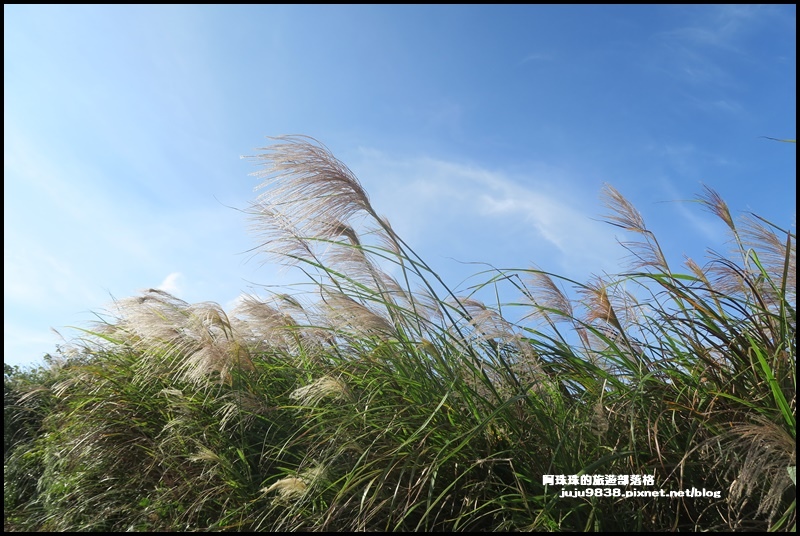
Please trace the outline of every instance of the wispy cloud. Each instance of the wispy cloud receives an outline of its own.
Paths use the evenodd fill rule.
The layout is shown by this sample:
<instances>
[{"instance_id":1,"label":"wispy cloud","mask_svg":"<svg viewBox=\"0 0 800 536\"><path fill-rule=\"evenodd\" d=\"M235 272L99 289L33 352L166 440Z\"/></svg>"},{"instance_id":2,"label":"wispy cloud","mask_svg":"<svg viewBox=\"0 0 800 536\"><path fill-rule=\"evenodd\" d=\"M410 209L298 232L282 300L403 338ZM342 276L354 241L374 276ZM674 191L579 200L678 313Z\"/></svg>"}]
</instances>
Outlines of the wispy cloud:
<instances>
[{"instance_id":1,"label":"wispy cloud","mask_svg":"<svg viewBox=\"0 0 800 536\"><path fill-rule=\"evenodd\" d=\"M739 42L743 36L766 20L773 13L770 6L752 4L754 5L726 5L706 6L691 20L684 26L662 33L663 37L677 40L696 45L713 47L733 52L743 52Z\"/></svg>"},{"instance_id":2,"label":"wispy cloud","mask_svg":"<svg viewBox=\"0 0 800 536\"><path fill-rule=\"evenodd\" d=\"M648 147L648 150L661 160L670 168L676 171L682 176L700 179L704 169L709 166L717 168L724 167L737 167L736 161L724 156L698 147L690 143L673 143Z\"/></svg>"},{"instance_id":3,"label":"wispy cloud","mask_svg":"<svg viewBox=\"0 0 800 536\"><path fill-rule=\"evenodd\" d=\"M646 61L650 69L666 74L671 80L678 81L688 93L684 96L693 105L705 111L739 115L744 111L737 99L744 82L736 74L740 65L753 61L752 35L771 24L780 22L772 6L748 5L705 5L688 7L682 10L684 18L673 28L654 34L655 48L647 54Z\"/></svg>"},{"instance_id":4,"label":"wispy cloud","mask_svg":"<svg viewBox=\"0 0 800 536\"><path fill-rule=\"evenodd\" d=\"M740 114L743 112L743 108L742 104L735 100L722 98L714 101L710 103L711 107L722 112L732 114Z\"/></svg>"},{"instance_id":5,"label":"wispy cloud","mask_svg":"<svg viewBox=\"0 0 800 536\"><path fill-rule=\"evenodd\" d=\"M440 255L466 261L483 261L507 267L529 268L533 263L578 278L615 267L621 255L611 227L594 219L602 208L597 200L598 191L590 192L574 187L567 178L555 170L540 169L527 174L515 174L431 158L412 158L395 161L372 151L355 166L372 195L375 208L386 213L396 230L408 240ZM473 249L476 243L484 244L482 250ZM369 177L380 177L380 181L371 182Z\"/></svg>"},{"instance_id":6,"label":"wispy cloud","mask_svg":"<svg viewBox=\"0 0 800 536\"><path fill-rule=\"evenodd\" d=\"M703 186L698 182L697 190L691 198L682 198L674 182L664 178L660 184L671 201L670 208L674 212L677 222L683 225L688 223L688 227L694 235L702 237L705 244L714 244L719 245L727 241L726 228L722 221L706 211L699 210L695 202ZM696 257L696 261L701 260Z\"/></svg>"},{"instance_id":7,"label":"wispy cloud","mask_svg":"<svg viewBox=\"0 0 800 536\"><path fill-rule=\"evenodd\" d=\"M538 52L527 54L520 62L522 64L533 62L546 62L554 60L554 56L550 53Z\"/></svg>"}]
</instances>

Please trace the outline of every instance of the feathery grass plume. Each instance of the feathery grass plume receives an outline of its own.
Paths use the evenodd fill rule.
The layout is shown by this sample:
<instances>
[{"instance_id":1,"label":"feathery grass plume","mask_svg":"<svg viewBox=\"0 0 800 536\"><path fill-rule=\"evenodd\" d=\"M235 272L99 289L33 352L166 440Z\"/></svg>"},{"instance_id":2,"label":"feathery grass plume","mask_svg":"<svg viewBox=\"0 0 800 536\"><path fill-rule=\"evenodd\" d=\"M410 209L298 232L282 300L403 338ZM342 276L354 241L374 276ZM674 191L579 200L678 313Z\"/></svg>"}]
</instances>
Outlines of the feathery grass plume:
<instances>
[{"instance_id":1,"label":"feathery grass plume","mask_svg":"<svg viewBox=\"0 0 800 536\"><path fill-rule=\"evenodd\" d=\"M525 319L534 316L542 316L549 322L557 322L572 319L574 315L572 303L557 285L549 274L538 269L533 269L526 273L527 279L526 284L523 290L526 297L530 300L533 310Z\"/></svg>"},{"instance_id":2,"label":"feathery grass plume","mask_svg":"<svg viewBox=\"0 0 800 536\"><path fill-rule=\"evenodd\" d=\"M342 222L335 221L330 223L328 232L322 234L322 236L326 236L332 239L343 236L348 239L350 245L358 247L362 244L355 230L349 225Z\"/></svg>"},{"instance_id":3,"label":"feathery grass plume","mask_svg":"<svg viewBox=\"0 0 800 536\"><path fill-rule=\"evenodd\" d=\"M420 333L426 331L426 328L436 326L441 327L442 322L446 319L442 309L442 302L427 288L422 286L418 286L410 293L413 298L414 308L414 316L423 320L423 327L420 327Z\"/></svg>"},{"instance_id":4,"label":"feathery grass plume","mask_svg":"<svg viewBox=\"0 0 800 536\"><path fill-rule=\"evenodd\" d=\"M687 258L684 263L691 272L697 279L700 285L704 291L712 301L715 306L715 310L721 313L725 310L720 300L720 293L716 292L713 292L714 288L712 283L709 279L707 269L701 268L692 258Z\"/></svg>"},{"instance_id":5,"label":"feathery grass plume","mask_svg":"<svg viewBox=\"0 0 800 536\"><path fill-rule=\"evenodd\" d=\"M620 242L637 260L632 263L632 268L635 269L652 266L666 273L670 271L665 257L653 233L648 230L640 213L620 192L608 184L604 184L601 194L603 202L612 212L604 217L607 222L622 229L645 236L643 241Z\"/></svg>"},{"instance_id":6,"label":"feathery grass plume","mask_svg":"<svg viewBox=\"0 0 800 536\"><path fill-rule=\"evenodd\" d=\"M413 314L407 319L418 322L417 331L421 331L420 317L411 293L412 282L419 282L435 296L434 286L443 289L446 295L453 298L454 308L442 310L455 331L461 329L456 319L466 314L449 287L392 229L388 222L378 216L371 205L366 193L352 172L317 141L302 135L273 138L277 143L267 148L257 158L264 161L265 169L254 174L265 178L258 188L267 190L259 196L252 214L253 221L267 236L261 247L265 253L275 255L288 254L287 262L300 262L319 272L320 280L325 279L349 292L365 282L359 279L354 279L337 270L336 263L329 264L324 250L333 242L330 237L332 232L338 232L343 224L357 231L357 225L368 230L371 239L384 247L364 243L365 234L359 232L360 246L337 242L337 246L358 247L399 267L404 289L408 290ZM380 295L384 290L381 281L382 275L374 274L373 283L368 285ZM394 324L399 327L402 323L402 313L398 313L387 303ZM299 255L298 242L310 250L304 255ZM471 348L466 347L467 355L472 353Z\"/></svg>"},{"instance_id":7,"label":"feathery grass plume","mask_svg":"<svg viewBox=\"0 0 800 536\"><path fill-rule=\"evenodd\" d=\"M278 310L283 312L296 323L296 329L293 325L293 332L298 342L298 349L301 354L316 359L321 359L325 351L331 347L333 339L329 329L320 322L320 315L315 311L316 305L305 302L301 303L301 298L298 294L292 295L280 293L273 296L273 300ZM314 285L314 294L318 293L318 285Z\"/></svg>"},{"instance_id":8,"label":"feathery grass plume","mask_svg":"<svg viewBox=\"0 0 800 536\"><path fill-rule=\"evenodd\" d=\"M368 233L375 236L377 240L376 245L381 249L390 254L393 258L402 263L405 257L405 253L392 226L390 221L385 217L381 216L375 224L367 228Z\"/></svg>"},{"instance_id":9,"label":"feathery grass plume","mask_svg":"<svg viewBox=\"0 0 800 536\"><path fill-rule=\"evenodd\" d=\"M469 324L473 330L473 335L476 341L481 341L489 343L492 347L496 347L499 343L513 340L515 337L514 327L512 323L508 321L498 312L486 306L483 302L470 298L462 298L461 301L469 315Z\"/></svg>"},{"instance_id":10,"label":"feathery grass plume","mask_svg":"<svg viewBox=\"0 0 800 536\"><path fill-rule=\"evenodd\" d=\"M246 346L241 343L233 329L226 314L219 305L209 302L190 305L188 320L184 327L184 335L187 339L187 343L178 345L188 350L181 367L186 381L200 382L216 376L223 383L230 383L232 370L255 370ZM195 344L186 344L191 341Z\"/></svg>"},{"instance_id":11,"label":"feathery grass plume","mask_svg":"<svg viewBox=\"0 0 800 536\"><path fill-rule=\"evenodd\" d=\"M796 235L771 223L756 215L750 214L743 219L743 226L741 233L743 243L748 249L756 252L760 266L768 277L759 279L766 285L761 290L766 295L771 296L770 301L772 306L784 299L791 301L796 299ZM766 284L769 280L782 283L770 286Z\"/></svg>"},{"instance_id":12,"label":"feathery grass plume","mask_svg":"<svg viewBox=\"0 0 800 536\"><path fill-rule=\"evenodd\" d=\"M271 406L265 403L264 397L243 389L238 389L232 392L226 393L219 396L219 406L214 413L214 416L219 419L219 426L220 430L231 430L235 427L247 428L261 416L265 414L269 411Z\"/></svg>"},{"instance_id":13,"label":"feathery grass plume","mask_svg":"<svg viewBox=\"0 0 800 536\"><path fill-rule=\"evenodd\" d=\"M107 333L135 349L140 349L145 352L154 352L156 348L167 349L172 342L180 340L183 328L187 320L189 304L163 291L155 289L148 289L138 296L115 302L118 321L105 324Z\"/></svg>"},{"instance_id":14,"label":"feathery grass plume","mask_svg":"<svg viewBox=\"0 0 800 536\"><path fill-rule=\"evenodd\" d=\"M345 230L355 216L360 213L379 220L371 206L367 194L353 173L331 154L329 150L313 138L301 136L285 136L272 138L279 143L261 149L262 153L255 157L264 162L264 169L253 174L264 179L256 189L266 190L258 196L252 217L256 225L268 233L274 233L277 221L278 230L288 234L290 238L304 240L317 237L330 237L338 232ZM275 250L279 253L296 253L296 248L284 249L293 240L265 243L265 250Z\"/></svg>"},{"instance_id":15,"label":"feathery grass plume","mask_svg":"<svg viewBox=\"0 0 800 536\"><path fill-rule=\"evenodd\" d=\"M392 283L392 287L401 292L401 296L408 309L413 312L413 316L420 315L425 318L425 313L418 310L418 299L427 299L419 293L428 295L435 294L429 283L425 279L424 275L426 270L430 271L430 275L436 278L436 274L429 269L422 259L419 259L413 251L404 249L405 244L395 232L387 218L381 216L375 225L369 227L367 232L376 237L376 243L372 252L377 255L390 266L384 272ZM416 291L412 291L411 279L415 276L421 278L425 284ZM396 268L400 269L397 277L388 277L388 273ZM402 281L406 285L401 285L398 280ZM434 299L438 303L438 298Z\"/></svg>"},{"instance_id":16,"label":"feathery grass plume","mask_svg":"<svg viewBox=\"0 0 800 536\"><path fill-rule=\"evenodd\" d=\"M281 142L261 149L263 153L256 157L266 162L264 170L255 174L265 179L257 189L272 188L258 197L269 205L276 201L280 204L288 203L303 210L285 212L293 215L294 221L301 223L329 225L331 221L347 221L360 210L374 215L366 192L352 172L318 141L306 136L280 136L271 139ZM330 219L318 221L315 216L325 213Z\"/></svg>"},{"instance_id":17,"label":"feathery grass plume","mask_svg":"<svg viewBox=\"0 0 800 536\"><path fill-rule=\"evenodd\" d=\"M617 276L609 280L598 277L580 287L578 291L584 309L583 316L582 339L587 352L595 359L601 355L605 367L614 366L621 375L627 376L635 369L639 375L650 366L648 354L645 350L647 332L653 329L644 313L650 306L646 303L641 303L634 293L627 290L626 286L631 284L642 289L645 294L651 292L646 274L638 276Z\"/></svg>"},{"instance_id":18,"label":"feathery grass plume","mask_svg":"<svg viewBox=\"0 0 800 536\"><path fill-rule=\"evenodd\" d=\"M261 241L260 245L250 250L266 256L265 262L272 261L285 265L291 265L316 258L313 244L293 226L293 222L282 212L274 207L257 201L249 209L250 221L249 230Z\"/></svg>"},{"instance_id":19,"label":"feathery grass plume","mask_svg":"<svg viewBox=\"0 0 800 536\"><path fill-rule=\"evenodd\" d=\"M393 338L397 338L397 333L393 324L388 320L374 311L369 307L346 295L329 291L323 292L322 300L325 305L324 312L326 323L336 334L351 335L357 339L375 337L383 341Z\"/></svg>"},{"instance_id":20,"label":"feathery grass plume","mask_svg":"<svg viewBox=\"0 0 800 536\"><path fill-rule=\"evenodd\" d=\"M502 355L507 375L504 375L503 388L507 394L514 395L521 393L532 393L540 397L549 397L553 387L553 381L544 368L541 357L530 341L521 334L516 334L511 338L506 338L502 347L503 351Z\"/></svg>"},{"instance_id":21,"label":"feathery grass plume","mask_svg":"<svg viewBox=\"0 0 800 536\"><path fill-rule=\"evenodd\" d=\"M262 489L261 492L265 494L277 491L279 499L283 500L290 499L296 499L306 494L312 486L325 479L327 473L324 467L316 466L302 470L297 476L290 476L282 478L268 487Z\"/></svg>"},{"instance_id":22,"label":"feathery grass plume","mask_svg":"<svg viewBox=\"0 0 800 536\"><path fill-rule=\"evenodd\" d=\"M232 327L239 333L242 340L250 349L250 353L268 352L272 350L282 351L290 355L295 355L304 341L301 333L303 330L289 312L282 310L278 299L273 299L273 305L252 295L245 295L239 301L231 314ZM303 313L302 307L297 304L297 309ZM293 298L292 303L297 303Z\"/></svg>"},{"instance_id":23,"label":"feathery grass plume","mask_svg":"<svg viewBox=\"0 0 800 536\"><path fill-rule=\"evenodd\" d=\"M618 311L623 312L612 301L609 295L609 283L601 278L597 276L593 281L588 283L578 291L583 297L583 304L585 308L585 315L584 317L586 325L597 325L598 320L602 330L606 327L611 328L614 338L625 332L625 327L619 317ZM605 329L603 333L608 333Z\"/></svg>"},{"instance_id":24,"label":"feathery grass plume","mask_svg":"<svg viewBox=\"0 0 800 536\"><path fill-rule=\"evenodd\" d=\"M742 219L743 226L741 231L736 225L727 205L717 192L704 185L704 194L697 199L705 208L725 222L733 239L734 251L742 261L742 266L733 265L727 257L717 254L713 254L719 262L713 263L712 272L716 276L715 285L726 294L740 293L746 295L753 293L760 298L766 298L773 302L781 302L780 293L787 292L792 296L796 287L796 235L752 214ZM768 281L780 281L785 279L782 286L770 287ZM786 236L785 240L780 236Z\"/></svg>"},{"instance_id":25,"label":"feathery grass plume","mask_svg":"<svg viewBox=\"0 0 800 536\"><path fill-rule=\"evenodd\" d=\"M394 315L395 323L401 323L406 328L418 334L425 333L427 325L438 319L442 320L448 314L441 309L441 300L436 293L429 278L438 281L449 295L453 294L433 270L409 248L405 244L395 232L387 219L381 216L378 226L371 231L377 238L377 243L373 252L390 264L390 268L384 271L386 281L385 285L391 296L395 297L394 304L408 312ZM395 267L399 268L399 274L395 277L388 275ZM416 278L416 284L411 282Z\"/></svg>"},{"instance_id":26,"label":"feathery grass plume","mask_svg":"<svg viewBox=\"0 0 800 536\"><path fill-rule=\"evenodd\" d=\"M712 251L711 255L715 257L706 270L707 276L711 279L714 291L720 293L722 296L739 298L751 296L750 291L750 284L753 278L752 273L746 267L742 266L735 261L720 254Z\"/></svg>"},{"instance_id":27,"label":"feathery grass plume","mask_svg":"<svg viewBox=\"0 0 800 536\"><path fill-rule=\"evenodd\" d=\"M719 461L729 464L726 470L736 475L729 488L731 506L740 508L750 500L756 501L757 506L756 515L764 514L771 523L778 514L785 514L781 509L787 508L786 493L793 485L786 468L796 464L796 439L792 437L781 427L763 418L756 418L755 422L736 425L721 438L732 455ZM787 518L781 523L787 527L797 522ZM797 514L790 510L790 515L795 519Z\"/></svg>"},{"instance_id":28,"label":"feathery grass plume","mask_svg":"<svg viewBox=\"0 0 800 536\"><path fill-rule=\"evenodd\" d=\"M592 417L590 423L590 427L592 434L593 434L600 438L609 430L609 421L606 410L602 402L602 396L594 406Z\"/></svg>"},{"instance_id":29,"label":"feathery grass plume","mask_svg":"<svg viewBox=\"0 0 800 536\"><path fill-rule=\"evenodd\" d=\"M713 189L706 185L703 185L703 193L696 199L713 214L720 218L728 227L731 232L737 233L737 229L727 204L721 196Z\"/></svg>"},{"instance_id":30,"label":"feathery grass plume","mask_svg":"<svg viewBox=\"0 0 800 536\"><path fill-rule=\"evenodd\" d=\"M186 310L190 304L164 291L152 288L143 292L142 295L118 301L115 305L120 321L111 325L112 333L117 332L121 335L127 333L131 337L128 342L146 347L159 341L168 342L180 336L182 327L186 320Z\"/></svg>"},{"instance_id":31,"label":"feathery grass plume","mask_svg":"<svg viewBox=\"0 0 800 536\"><path fill-rule=\"evenodd\" d=\"M257 189L267 189L259 197L252 213L253 223L263 234L262 250L269 254L288 257L282 262L296 263L300 261L320 271L320 276L352 292L364 284L384 300L391 297L386 286L392 286L396 290L402 288L374 264L370 257L400 266L408 287L407 270L420 277L419 262L412 260L399 242L387 221L376 214L356 177L321 144L311 138L299 136L273 138L279 143L265 149L257 158L265 162L265 169L254 174L266 178ZM358 218L367 235L379 246L366 244L354 226ZM396 314L390 298L387 302L388 315L395 323L405 320L402 314ZM404 296L411 299L410 308L414 310L413 295L408 293ZM336 237L346 237L347 242L337 242Z\"/></svg>"},{"instance_id":32,"label":"feathery grass plume","mask_svg":"<svg viewBox=\"0 0 800 536\"><path fill-rule=\"evenodd\" d=\"M424 315L427 311L416 304L416 298L407 287L410 283L407 279L405 288L394 277L390 276L384 268L390 269L397 265L404 266L403 253L396 244L389 249L369 244L357 244L335 242L330 244L325 256L320 258L324 265L325 275L335 289L335 293L357 296L362 303L367 303L396 328L419 333L423 332L427 319ZM378 235L378 239L388 240L382 230L374 230L369 232Z\"/></svg>"},{"instance_id":33,"label":"feathery grass plume","mask_svg":"<svg viewBox=\"0 0 800 536\"><path fill-rule=\"evenodd\" d=\"M267 494L277 490L281 499L289 499L301 496L305 493L308 487L302 478L294 477L286 477L277 481L268 487L262 489L263 493Z\"/></svg>"},{"instance_id":34,"label":"feathery grass plume","mask_svg":"<svg viewBox=\"0 0 800 536\"><path fill-rule=\"evenodd\" d=\"M726 295L743 294L748 294L747 271L742 269L726 256L712 251L712 258L716 262L712 262L708 273L714 277L714 287ZM746 248L741 238L737 227L727 204L717 192L704 184L704 191L696 200L712 214L721 219L727 226L734 245L733 253L743 259L747 257Z\"/></svg>"},{"instance_id":35,"label":"feathery grass plume","mask_svg":"<svg viewBox=\"0 0 800 536\"><path fill-rule=\"evenodd\" d=\"M359 288L369 291L374 294L380 295L386 293L385 280L389 278L371 259L370 250L366 247L334 242L329 244L324 256L319 258L327 270L326 276L337 285L344 287L356 287L352 290L357 292Z\"/></svg>"},{"instance_id":36,"label":"feathery grass plume","mask_svg":"<svg viewBox=\"0 0 800 536\"><path fill-rule=\"evenodd\" d=\"M380 276L382 280L381 300L385 303L387 314L395 326L397 330L402 331L410 338L418 338L438 326L437 322L441 320L442 315L437 302L430 299L430 293L418 286L416 290L404 287L393 277L384 272Z\"/></svg>"},{"instance_id":37,"label":"feathery grass plume","mask_svg":"<svg viewBox=\"0 0 800 536\"><path fill-rule=\"evenodd\" d=\"M301 406L316 406L321 401L326 398L337 399L348 398L348 389L346 385L343 381L327 376L322 376L310 384L296 389L288 397L297 401Z\"/></svg>"}]
</instances>

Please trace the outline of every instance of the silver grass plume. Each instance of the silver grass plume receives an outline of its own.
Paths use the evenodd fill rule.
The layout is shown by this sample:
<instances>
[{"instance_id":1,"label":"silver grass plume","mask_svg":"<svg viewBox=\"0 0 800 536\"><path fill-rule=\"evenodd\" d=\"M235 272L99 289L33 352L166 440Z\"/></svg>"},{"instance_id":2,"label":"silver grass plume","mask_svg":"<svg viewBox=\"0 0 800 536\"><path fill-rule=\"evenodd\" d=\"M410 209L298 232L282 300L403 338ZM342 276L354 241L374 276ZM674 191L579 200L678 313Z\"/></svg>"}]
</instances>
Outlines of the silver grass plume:
<instances>
[{"instance_id":1,"label":"silver grass plume","mask_svg":"<svg viewBox=\"0 0 800 536\"><path fill-rule=\"evenodd\" d=\"M757 252L760 261L766 272L774 282L779 282L786 277L785 290L786 298L790 300L796 300L796 236L788 231L778 229L774 226L768 224L751 214L749 217L744 218L741 233L744 245ZM780 300L782 296L776 296L776 290L780 292L780 283L775 290L760 278L762 284L761 290L775 302ZM780 231L780 235L775 231Z\"/></svg>"},{"instance_id":2,"label":"silver grass plume","mask_svg":"<svg viewBox=\"0 0 800 536\"><path fill-rule=\"evenodd\" d=\"M240 338L254 356L262 352L278 352L287 358L303 356L304 360L321 356L330 338L329 330L319 327L318 315L310 308L301 304L297 297L286 294L277 294L266 300L251 295L243 296L231 313L233 326Z\"/></svg>"},{"instance_id":3,"label":"silver grass plume","mask_svg":"<svg viewBox=\"0 0 800 536\"><path fill-rule=\"evenodd\" d=\"M637 326L638 316L637 312L639 305L634 295L616 286L610 285L599 276L579 290L585 310L583 322L588 326L592 326L595 331L581 329L578 332L586 346L587 351L594 361L598 353L612 345L619 351L623 351L631 357L643 357L644 353L642 348L634 337L633 329Z\"/></svg>"},{"instance_id":4,"label":"silver grass plume","mask_svg":"<svg viewBox=\"0 0 800 536\"><path fill-rule=\"evenodd\" d=\"M297 350L296 339L297 324L292 316L265 302L252 295L246 295L241 298L231 314L233 324L253 351L267 351L276 349L291 353Z\"/></svg>"},{"instance_id":5,"label":"silver grass plume","mask_svg":"<svg viewBox=\"0 0 800 536\"><path fill-rule=\"evenodd\" d=\"M514 326L508 321L497 311L488 307L482 302L469 298L462 298L461 302L468 313L470 317L469 323L472 327L474 337L478 340L488 342L493 346L503 343L507 343L515 338Z\"/></svg>"},{"instance_id":6,"label":"silver grass plume","mask_svg":"<svg viewBox=\"0 0 800 536\"><path fill-rule=\"evenodd\" d=\"M325 307L323 312L328 324L335 333L345 335L351 334L359 338L364 336L371 337L376 337L383 341L398 337L395 327L390 321L367 306L342 293L334 292L323 292L323 301Z\"/></svg>"},{"instance_id":7,"label":"silver grass plume","mask_svg":"<svg viewBox=\"0 0 800 536\"><path fill-rule=\"evenodd\" d=\"M747 295L754 292L760 297L769 301L768 305L774 305L783 299L783 292L788 298L796 297L796 235L778 227L752 214L742 219L741 229L736 226L727 205L717 192L704 185L704 193L697 199L707 210L724 221L731 235L734 249L732 253L739 255L743 264L740 266L728 258L715 252L711 252L713 261L707 273L715 277L715 285L718 290L731 295ZM759 263L773 282L781 282L785 278L785 290L778 283L774 289L764 278L759 267L755 265L754 254L758 257Z\"/></svg>"},{"instance_id":8,"label":"silver grass plume","mask_svg":"<svg viewBox=\"0 0 800 536\"><path fill-rule=\"evenodd\" d=\"M327 470L322 466L317 465L306 469L300 472L295 476L284 477L271 485L261 489L262 493L267 494L277 490L278 496L275 500L282 501L301 498L313 486L319 483L327 478Z\"/></svg>"},{"instance_id":9,"label":"silver grass plume","mask_svg":"<svg viewBox=\"0 0 800 536\"><path fill-rule=\"evenodd\" d=\"M233 370L254 370L249 353L234 331L226 314L217 303L208 302L191 305L183 331L185 341L177 347L183 350L180 368L185 379L197 383L216 378L223 383L230 383Z\"/></svg>"},{"instance_id":10,"label":"silver grass plume","mask_svg":"<svg viewBox=\"0 0 800 536\"><path fill-rule=\"evenodd\" d=\"M574 316L572 304L565 294L555 283L550 275L538 269L528 274L525 296L534 307L531 313L526 317L542 317L551 321L570 321Z\"/></svg>"},{"instance_id":11,"label":"silver grass plume","mask_svg":"<svg viewBox=\"0 0 800 536\"><path fill-rule=\"evenodd\" d=\"M296 244L292 244L292 240L331 239L344 233L355 244L359 243L355 233L345 232L358 214L365 216L380 224L381 220L372 208L367 194L354 174L323 145L312 138L303 136L283 136L271 138L279 143L264 148L256 158L264 162L264 169L253 174L263 179L255 190L265 190L257 198L252 216L256 228L261 229L269 240L263 244L267 251L279 254L284 253L284 248L289 247L289 253L296 251ZM285 241L274 235L276 225L292 239Z\"/></svg>"},{"instance_id":12,"label":"silver grass plume","mask_svg":"<svg viewBox=\"0 0 800 536\"><path fill-rule=\"evenodd\" d=\"M311 407L316 406L323 400L326 399L338 400L336 399L344 399L349 397L349 390L344 382L330 376L323 376L308 385L299 388L290 393L289 397L294 400L298 401L299 405Z\"/></svg>"},{"instance_id":13,"label":"silver grass plume","mask_svg":"<svg viewBox=\"0 0 800 536\"><path fill-rule=\"evenodd\" d=\"M139 296L117 302L119 321L108 329L109 333L146 357L145 366L151 366L165 359L185 380L197 383L203 383L209 380L226 382L230 381L230 373L234 368L253 369L247 349L242 346L225 313L219 305L210 302L191 305L163 291L150 289Z\"/></svg>"},{"instance_id":14,"label":"silver grass plume","mask_svg":"<svg viewBox=\"0 0 800 536\"><path fill-rule=\"evenodd\" d=\"M640 213L621 193L608 184L604 184L601 194L604 203L612 212L604 217L610 223L627 231L642 235L645 240L637 241L620 242L630 252L636 260L632 262L632 268L637 269L651 266L665 272L669 272L668 264L652 232L648 230Z\"/></svg>"},{"instance_id":15,"label":"silver grass plume","mask_svg":"<svg viewBox=\"0 0 800 536\"><path fill-rule=\"evenodd\" d=\"M796 464L796 440L784 429L765 418L759 417L754 422L735 425L730 432L724 435L722 442L732 451L745 453L744 458L731 465L729 471L737 474L729 489L731 503L737 506L742 505L754 495L759 498L757 514L765 514L770 519L774 519L786 491L794 486L786 469ZM730 460L721 459L720 463L730 463Z\"/></svg>"}]
</instances>

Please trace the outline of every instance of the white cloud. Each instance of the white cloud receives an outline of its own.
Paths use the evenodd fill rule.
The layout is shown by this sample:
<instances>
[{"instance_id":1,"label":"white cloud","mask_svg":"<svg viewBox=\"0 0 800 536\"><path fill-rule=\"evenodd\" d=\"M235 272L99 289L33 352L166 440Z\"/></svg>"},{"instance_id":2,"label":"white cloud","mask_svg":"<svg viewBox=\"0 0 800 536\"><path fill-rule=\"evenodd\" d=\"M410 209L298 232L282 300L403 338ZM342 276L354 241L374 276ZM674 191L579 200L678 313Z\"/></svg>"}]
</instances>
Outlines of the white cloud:
<instances>
[{"instance_id":1,"label":"white cloud","mask_svg":"<svg viewBox=\"0 0 800 536\"><path fill-rule=\"evenodd\" d=\"M249 293L240 293L239 295L223 304L222 305L224 311L229 314L234 311L243 304L247 298L253 295Z\"/></svg>"},{"instance_id":2,"label":"white cloud","mask_svg":"<svg viewBox=\"0 0 800 536\"><path fill-rule=\"evenodd\" d=\"M157 289L171 294L177 297L182 288L178 281L184 279L182 274L179 272L173 272L166 276L165 278L157 288Z\"/></svg>"}]
</instances>

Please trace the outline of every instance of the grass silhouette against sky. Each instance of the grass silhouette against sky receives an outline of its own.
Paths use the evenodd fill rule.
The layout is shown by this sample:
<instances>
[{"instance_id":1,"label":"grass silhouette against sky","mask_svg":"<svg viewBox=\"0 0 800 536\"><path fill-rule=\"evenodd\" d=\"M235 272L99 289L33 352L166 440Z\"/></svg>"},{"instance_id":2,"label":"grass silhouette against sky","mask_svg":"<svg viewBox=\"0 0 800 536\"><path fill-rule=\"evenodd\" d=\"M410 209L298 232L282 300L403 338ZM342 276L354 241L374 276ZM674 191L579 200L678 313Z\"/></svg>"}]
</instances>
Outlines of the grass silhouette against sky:
<instances>
[{"instance_id":1,"label":"grass silhouette against sky","mask_svg":"<svg viewBox=\"0 0 800 536\"><path fill-rule=\"evenodd\" d=\"M358 176L376 209L453 286L483 267L458 262L479 261L503 267L535 266L582 281L592 273L617 272L624 263L615 228L602 221L601 185L611 183L642 212L666 251L683 253L701 261L708 246L725 250L725 224L689 202L707 184L721 194L735 214L750 210L785 228L794 228L796 157L794 148L761 137L796 137L796 7L792 5L738 6L8 6L4 7L4 353L7 364L34 364L60 341L49 329L83 324L111 301L150 287L165 290L188 302L213 300L229 308L257 286L289 283L284 273L251 257L254 243L242 211L253 197L255 163L239 155L256 154L272 135L307 134L325 143Z\"/></svg>"}]
</instances>

